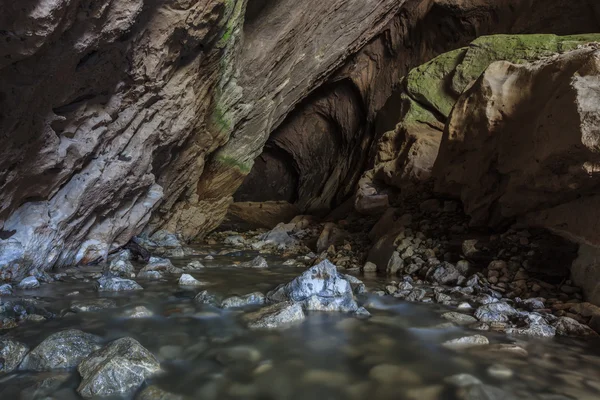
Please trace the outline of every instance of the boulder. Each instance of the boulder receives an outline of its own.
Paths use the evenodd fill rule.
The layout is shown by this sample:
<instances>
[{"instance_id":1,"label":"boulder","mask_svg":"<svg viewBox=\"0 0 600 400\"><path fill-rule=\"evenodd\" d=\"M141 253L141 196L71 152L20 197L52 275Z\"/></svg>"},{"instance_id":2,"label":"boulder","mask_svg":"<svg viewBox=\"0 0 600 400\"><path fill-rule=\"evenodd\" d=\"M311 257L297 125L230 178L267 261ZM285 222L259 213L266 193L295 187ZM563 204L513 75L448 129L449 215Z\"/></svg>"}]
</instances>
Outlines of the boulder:
<instances>
[{"instance_id":1,"label":"boulder","mask_svg":"<svg viewBox=\"0 0 600 400\"><path fill-rule=\"evenodd\" d=\"M75 367L89 354L101 347L102 338L98 336L80 331L81 330L71 329L51 334L28 354L27 354L18 368L21 370L46 371L56 369L66 369Z\"/></svg>"},{"instance_id":2,"label":"boulder","mask_svg":"<svg viewBox=\"0 0 600 400\"><path fill-rule=\"evenodd\" d=\"M282 302L283 301L289 301L302 304L304 310L353 312L357 310L358 306L354 298L352 285L344 275L338 272L336 266L327 260L325 260L320 263L310 268L301 275L290 282L280 286L267 294L267 298L272 301Z\"/></svg>"},{"instance_id":3,"label":"boulder","mask_svg":"<svg viewBox=\"0 0 600 400\"><path fill-rule=\"evenodd\" d=\"M125 337L111 342L105 347L92 353L80 363L77 369L82 379L77 391L83 398L132 394L144 383L146 379L160 372L160 364L154 356L137 341L129 337Z\"/></svg>"},{"instance_id":4,"label":"boulder","mask_svg":"<svg viewBox=\"0 0 600 400\"><path fill-rule=\"evenodd\" d=\"M105 270L108 272L124 278L130 278L135 275L135 270L130 260L132 256L130 251L126 250L120 252L117 256L113 258Z\"/></svg>"}]
</instances>

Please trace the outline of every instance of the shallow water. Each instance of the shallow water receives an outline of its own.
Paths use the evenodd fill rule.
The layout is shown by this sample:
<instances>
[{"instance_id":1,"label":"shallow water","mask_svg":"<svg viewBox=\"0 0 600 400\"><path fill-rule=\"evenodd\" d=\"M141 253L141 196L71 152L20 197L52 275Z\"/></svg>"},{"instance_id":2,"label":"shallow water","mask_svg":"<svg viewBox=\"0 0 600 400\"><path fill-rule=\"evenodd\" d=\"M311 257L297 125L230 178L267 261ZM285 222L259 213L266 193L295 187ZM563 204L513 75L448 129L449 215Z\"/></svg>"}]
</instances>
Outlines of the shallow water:
<instances>
[{"instance_id":1,"label":"shallow water","mask_svg":"<svg viewBox=\"0 0 600 400\"><path fill-rule=\"evenodd\" d=\"M162 364L165 373L149 382L167 391L197 399L456 399L456 389L445 381L447 377L460 373L471 374L487 384L503 389L513 396L493 398L546 399L600 399L600 341L596 339L536 339L469 330L449 325L440 315L450 309L433 304L412 304L389 297L372 296L363 300L369 302L372 318L365 320L341 314L310 313L304 322L282 330L266 331L249 331L239 320L241 313L257 308L222 310L192 302L195 294L205 288L222 296L241 295L256 291L265 292L299 275L305 269L281 264L283 260L276 257L266 257L271 267L267 270L242 269L231 264L252 258L255 254L231 253L209 261L199 258L207 268L191 274L211 285L195 290L181 290L175 277L166 281L138 281L146 290L112 294L95 292L93 278L86 282L72 278L67 281L43 285L40 289L14 293L15 296L32 296L44 301L48 310L59 315L69 309L73 301L102 297L116 300L118 308L72 315L40 322L28 322L5 334L33 347L53 332L73 328L100 335L107 341L130 335L155 354ZM80 381L76 371L59 371L50 373L17 372L0 377L0 399L78 399L75 389ZM527 350L528 356L494 353L485 349L473 351L451 351L440 345L446 340L472 334L484 334L493 343L515 343ZM142 304L155 313L154 318L128 319L120 316L125 310ZM381 286L385 278L360 276L370 289ZM171 259L180 268L196 258ZM513 372L491 374L489 367ZM493 397L467 397L472 400ZM79 290L77 295L66 295Z\"/></svg>"}]
</instances>

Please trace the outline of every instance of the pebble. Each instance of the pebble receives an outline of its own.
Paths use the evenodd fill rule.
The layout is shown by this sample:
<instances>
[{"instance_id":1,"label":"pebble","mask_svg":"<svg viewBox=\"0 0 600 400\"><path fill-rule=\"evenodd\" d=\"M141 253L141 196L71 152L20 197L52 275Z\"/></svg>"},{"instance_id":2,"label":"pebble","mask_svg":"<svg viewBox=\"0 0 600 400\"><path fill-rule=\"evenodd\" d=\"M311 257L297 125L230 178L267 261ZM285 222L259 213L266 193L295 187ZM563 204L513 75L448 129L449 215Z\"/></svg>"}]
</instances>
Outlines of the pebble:
<instances>
[{"instance_id":1,"label":"pebble","mask_svg":"<svg viewBox=\"0 0 600 400\"><path fill-rule=\"evenodd\" d=\"M366 262L364 266L363 267L363 271L366 272L376 272L377 270L377 265L371 262Z\"/></svg>"},{"instance_id":2,"label":"pebble","mask_svg":"<svg viewBox=\"0 0 600 400\"><path fill-rule=\"evenodd\" d=\"M455 339L449 340L441 344L446 348L454 350L460 350L489 344L489 340L485 336L479 335L475 335L471 336L466 336Z\"/></svg>"}]
</instances>

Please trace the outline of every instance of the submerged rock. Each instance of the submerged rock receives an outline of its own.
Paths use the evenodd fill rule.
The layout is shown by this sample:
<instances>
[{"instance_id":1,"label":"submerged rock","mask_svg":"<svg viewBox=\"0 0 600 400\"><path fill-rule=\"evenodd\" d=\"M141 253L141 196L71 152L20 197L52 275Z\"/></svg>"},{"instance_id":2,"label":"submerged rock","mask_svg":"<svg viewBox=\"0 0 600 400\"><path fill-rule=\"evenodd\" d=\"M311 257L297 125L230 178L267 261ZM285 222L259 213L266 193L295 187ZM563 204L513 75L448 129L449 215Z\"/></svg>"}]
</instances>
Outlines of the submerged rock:
<instances>
[{"instance_id":1,"label":"submerged rock","mask_svg":"<svg viewBox=\"0 0 600 400\"><path fill-rule=\"evenodd\" d=\"M266 299L264 294L260 292L254 292L241 296L234 296L224 299L221 304L221 308L231 308L242 307L252 305L260 305L264 304Z\"/></svg>"},{"instance_id":2,"label":"submerged rock","mask_svg":"<svg viewBox=\"0 0 600 400\"><path fill-rule=\"evenodd\" d=\"M76 391L82 396L86 398L98 396L107 396L133 393L144 383L146 379L160 371L160 365L157 359L137 341L129 337L125 337L112 342L105 347L91 354L79 364L78 371L83 379Z\"/></svg>"},{"instance_id":3,"label":"submerged rock","mask_svg":"<svg viewBox=\"0 0 600 400\"><path fill-rule=\"evenodd\" d=\"M146 318L151 317L155 314L153 312L144 306L137 306L133 308L125 310L122 314L123 317L130 318Z\"/></svg>"},{"instance_id":4,"label":"submerged rock","mask_svg":"<svg viewBox=\"0 0 600 400\"><path fill-rule=\"evenodd\" d=\"M18 369L25 370L43 371L76 367L87 355L101 347L102 338L98 336L80 331L81 330L71 329L52 334L30 352L24 359Z\"/></svg>"},{"instance_id":5,"label":"submerged rock","mask_svg":"<svg viewBox=\"0 0 600 400\"><path fill-rule=\"evenodd\" d=\"M19 342L15 341L11 339L0 339L0 373L6 373L11 372L17 368L29 350L29 347Z\"/></svg>"},{"instance_id":6,"label":"submerged rock","mask_svg":"<svg viewBox=\"0 0 600 400\"><path fill-rule=\"evenodd\" d=\"M208 304L216 306L220 304L220 302L216 295L207 291L208 290L203 290L196 295L194 299L194 302L200 304Z\"/></svg>"},{"instance_id":7,"label":"submerged rock","mask_svg":"<svg viewBox=\"0 0 600 400\"><path fill-rule=\"evenodd\" d=\"M291 301L297 303L301 303L305 310L352 312L358 310L358 305L354 298L352 286L343 274L339 273L334 265L327 260L325 260L320 263L310 268L301 275L287 284L281 285L266 295L272 301Z\"/></svg>"},{"instance_id":8,"label":"submerged rock","mask_svg":"<svg viewBox=\"0 0 600 400\"><path fill-rule=\"evenodd\" d=\"M479 335L474 335L472 336L467 336L455 339L449 340L443 343L444 347L454 350L460 350L483 345L489 345L489 340L485 336Z\"/></svg>"},{"instance_id":9,"label":"submerged rock","mask_svg":"<svg viewBox=\"0 0 600 400\"><path fill-rule=\"evenodd\" d=\"M91 312L98 311L109 308L115 308L117 305L115 301L111 299L105 299L99 298L101 299L81 300L73 301L71 304L71 311L76 312Z\"/></svg>"},{"instance_id":10,"label":"submerged rock","mask_svg":"<svg viewBox=\"0 0 600 400\"><path fill-rule=\"evenodd\" d=\"M246 314L242 318L251 329L270 329L279 327L303 320L305 316L301 305L297 303L287 302L281 302L263 308L255 312Z\"/></svg>"},{"instance_id":11,"label":"submerged rock","mask_svg":"<svg viewBox=\"0 0 600 400\"><path fill-rule=\"evenodd\" d=\"M103 291L126 291L143 290L143 288L136 282L132 280L115 277L109 277L105 276L97 280L97 290L102 292Z\"/></svg>"}]
</instances>

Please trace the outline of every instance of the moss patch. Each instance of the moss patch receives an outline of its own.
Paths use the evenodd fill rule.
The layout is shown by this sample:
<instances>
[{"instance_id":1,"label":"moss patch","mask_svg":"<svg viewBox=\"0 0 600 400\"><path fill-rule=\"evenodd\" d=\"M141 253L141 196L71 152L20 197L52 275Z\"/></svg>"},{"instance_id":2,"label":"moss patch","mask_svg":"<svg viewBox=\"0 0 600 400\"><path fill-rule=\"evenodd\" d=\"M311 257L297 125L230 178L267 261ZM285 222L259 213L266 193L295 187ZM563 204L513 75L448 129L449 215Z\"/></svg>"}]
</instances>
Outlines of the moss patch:
<instances>
[{"instance_id":1,"label":"moss patch","mask_svg":"<svg viewBox=\"0 0 600 400\"><path fill-rule=\"evenodd\" d=\"M230 167L234 167L238 169L245 174L249 173L251 169L251 165L246 164L242 162L231 156L224 155L220 154L217 154L216 161L221 164Z\"/></svg>"}]
</instances>

